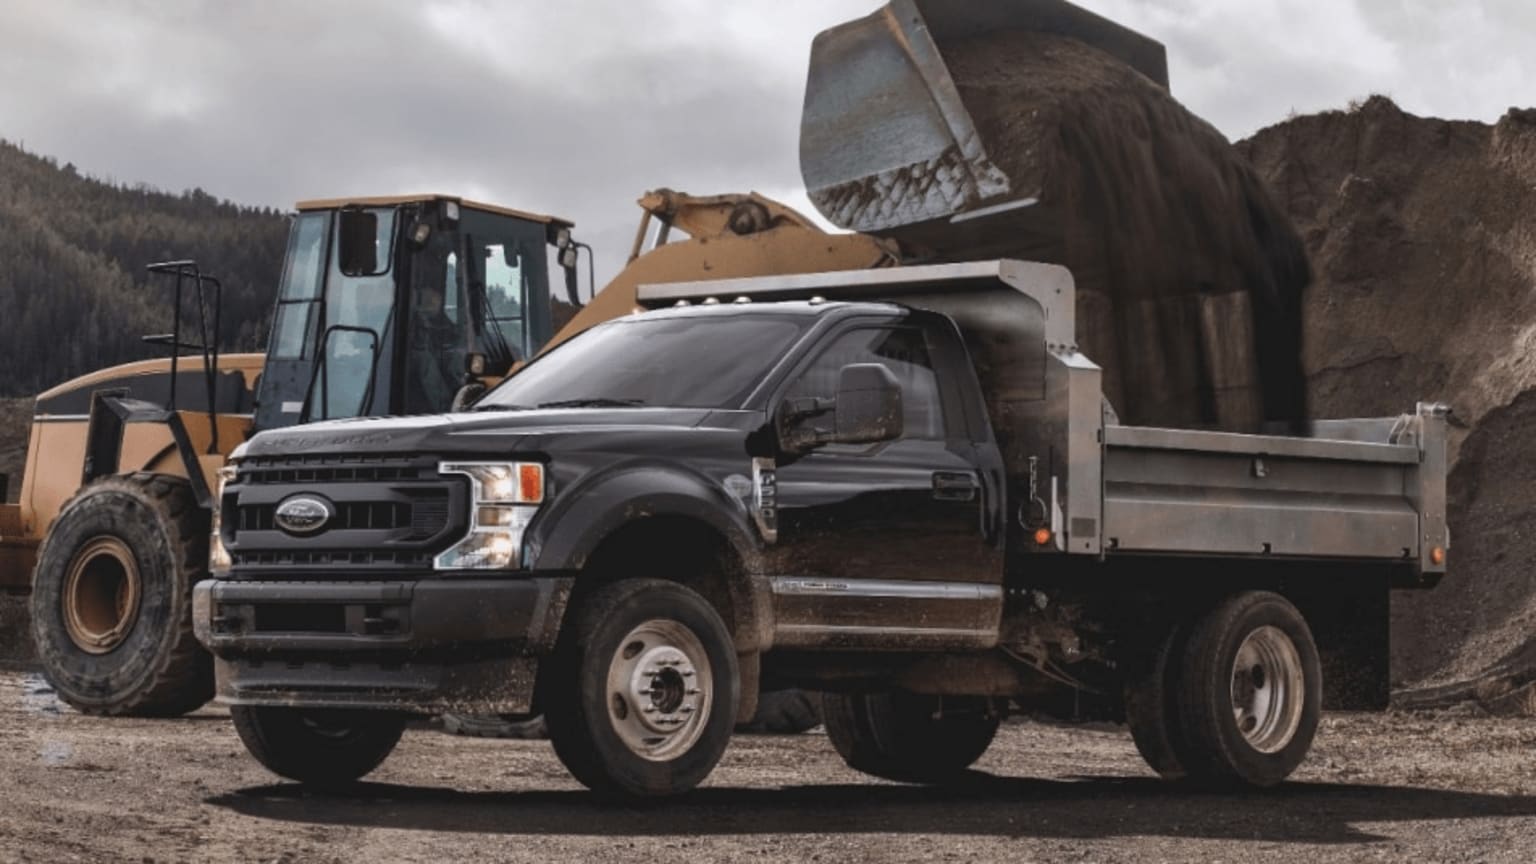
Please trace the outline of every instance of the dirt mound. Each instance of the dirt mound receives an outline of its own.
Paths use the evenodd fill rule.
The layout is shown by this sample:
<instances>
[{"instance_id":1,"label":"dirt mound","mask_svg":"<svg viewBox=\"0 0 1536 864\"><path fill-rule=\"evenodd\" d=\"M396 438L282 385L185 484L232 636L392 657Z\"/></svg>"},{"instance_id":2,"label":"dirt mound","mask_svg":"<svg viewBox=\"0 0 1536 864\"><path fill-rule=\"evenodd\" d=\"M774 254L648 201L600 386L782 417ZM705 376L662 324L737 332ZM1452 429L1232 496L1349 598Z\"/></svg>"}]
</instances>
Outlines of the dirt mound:
<instances>
[{"instance_id":1,"label":"dirt mound","mask_svg":"<svg viewBox=\"0 0 1536 864\"><path fill-rule=\"evenodd\" d=\"M1205 426L1252 432L1264 421L1305 416L1305 387L1299 361L1301 298L1309 277L1303 244L1252 167L1217 130L1181 106L1167 91L1113 58L1072 39L1037 33L1002 33L942 43L951 76L995 164L1009 177L1013 195L1038 203L986 218L922 225L889 232L910 246L927 247L945 259L1015 257L1063 264L1072 270L1078 287L1078 328L1084 352L1105 369L1105 390L1124 422L1146 425Z\"/></svg>"},{"instance_id":2,"label":"dirt mound","mask_svg":"<svg viewBox=\"0 0 1536 864\"><path fill-rule=\"evenodd\" d=\"M1529 676L1536 668L1525 660L1536 637L1536 524L1536 349L1536 309L1530 302L1536 275L1536 112L1512 111L1495 125L1414 117L1379 96L1349 110L1295 118L1240 143L1299 228L1312 260L1316 278L1305 303L1305 363L1312 409L1316 417L1383 415L1408 410L1415 399L1444 400L1454 409L1450 517L1453 541L1450 573L1437 590L1398 594L1393 611L1393 667L1397 685L1440 685L1495 676Z\"/></svg>"}]
</instances>

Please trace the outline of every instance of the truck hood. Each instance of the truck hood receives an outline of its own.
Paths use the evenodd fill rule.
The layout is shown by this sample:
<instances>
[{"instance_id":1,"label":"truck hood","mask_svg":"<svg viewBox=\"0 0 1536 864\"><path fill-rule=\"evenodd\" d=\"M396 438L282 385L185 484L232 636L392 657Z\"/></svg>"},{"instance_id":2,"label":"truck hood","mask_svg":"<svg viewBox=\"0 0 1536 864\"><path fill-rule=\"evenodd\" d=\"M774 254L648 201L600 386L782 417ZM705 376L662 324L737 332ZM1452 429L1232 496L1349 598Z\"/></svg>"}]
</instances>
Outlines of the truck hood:
<instances>
[{"instance_id":1,"label":"truck hood","mask_svg":"<svg viewBox=\"0 0 1536 864\"><path fill-rule=\"evenodd\" d=\"M681 431L697 427L714 415L735 415L740 412L715 412L707 409L669 408L582 408L447 414L410 417L366 418L329 421L260 433L239 448L233 458L321 453L391 453L490 454L544 448L569 438L609 440L613 434L657 433L667 429Z\"/></svg>"}]
</instances>

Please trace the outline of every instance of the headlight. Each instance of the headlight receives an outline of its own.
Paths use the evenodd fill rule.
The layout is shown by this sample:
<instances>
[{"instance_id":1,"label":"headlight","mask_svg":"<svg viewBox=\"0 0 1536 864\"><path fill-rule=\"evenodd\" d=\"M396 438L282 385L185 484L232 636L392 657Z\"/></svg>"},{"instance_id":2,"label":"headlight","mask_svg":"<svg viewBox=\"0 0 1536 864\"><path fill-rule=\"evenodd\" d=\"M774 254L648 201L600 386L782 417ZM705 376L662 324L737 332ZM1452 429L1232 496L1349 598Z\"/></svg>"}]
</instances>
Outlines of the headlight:
<instances>
[{"instance_id":1,"label":"headlight","mask_svg":"<svg viewBox=\"0 0 1536 864\"><path fill-rule=\"evenodd\" d=\"M218 470L211 517L211 534L209 548L209 568L211 573L217 577L228 570L232 564L229 554L223 543L221 534L223 499L226 484L235 478L238 469L233 465L227 464Z\"/></svg>"},{"instance_id":2,"label":"headlight","mask_svg":"<svg viewBox=\"0 0 1536 864\"><path fill-rule=\"evenodd\" d=\"M467 476L471 482L470 529L463 539L436 557L434 567L438 570L512 569L519 565L523 534L544 498L545 480L543 465L536 463L478 463L446 462L439 465L439 474L457 474Z\"/></svg>"}]
</instances>

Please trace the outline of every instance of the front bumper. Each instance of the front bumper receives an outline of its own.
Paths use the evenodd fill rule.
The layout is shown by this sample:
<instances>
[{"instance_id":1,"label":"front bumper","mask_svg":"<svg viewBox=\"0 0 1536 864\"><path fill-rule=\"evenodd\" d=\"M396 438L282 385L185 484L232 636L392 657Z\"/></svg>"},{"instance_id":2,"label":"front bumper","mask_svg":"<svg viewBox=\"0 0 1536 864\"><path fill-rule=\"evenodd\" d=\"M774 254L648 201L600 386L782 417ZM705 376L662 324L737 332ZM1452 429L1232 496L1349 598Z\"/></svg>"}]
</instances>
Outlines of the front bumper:
<instances>
[{"instance_id":1,"label":"front bumper","mask_svg":"<svg viewBox=\"0 0 1536 864\"><path fill-rule=\"evenodd\" d=\"M200 642L214 654L218 700L224 704L442 712L522 714L530 712L539 656L552 651L574 579L565 577L491 579L430 579L365 582L279 582L207 580L196 585L193 596L194 631Z\"/></svg>"}]
</instances>

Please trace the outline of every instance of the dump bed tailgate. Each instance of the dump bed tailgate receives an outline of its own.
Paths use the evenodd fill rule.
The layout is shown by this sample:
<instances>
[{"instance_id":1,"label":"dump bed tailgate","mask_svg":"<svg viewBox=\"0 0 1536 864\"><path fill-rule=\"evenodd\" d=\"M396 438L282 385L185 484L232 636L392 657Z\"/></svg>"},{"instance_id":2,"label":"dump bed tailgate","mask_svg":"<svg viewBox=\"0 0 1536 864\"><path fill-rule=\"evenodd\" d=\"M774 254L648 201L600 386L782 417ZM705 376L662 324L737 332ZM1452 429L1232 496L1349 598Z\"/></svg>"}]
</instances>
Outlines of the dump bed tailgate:
<instances>
[{"instance_id":1,"label":"dump bed tailgate","mask_svg":"<svg viewBox=\"0 0 1536 864\"><path fill-rule=\"evenodd\" d=\"M1442 409L1426 405L1415 414L1387 420L1337 421L1320 424L1311 438L1252 435L1105 425L1104 429L1102 538L1105 554L1156 553L1398 560L1415 564L1421 572L1444 572L1445 528L1445 421Z\"/></svg>"}]
</instances>

